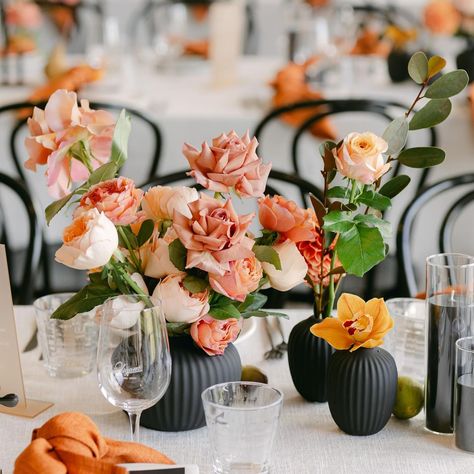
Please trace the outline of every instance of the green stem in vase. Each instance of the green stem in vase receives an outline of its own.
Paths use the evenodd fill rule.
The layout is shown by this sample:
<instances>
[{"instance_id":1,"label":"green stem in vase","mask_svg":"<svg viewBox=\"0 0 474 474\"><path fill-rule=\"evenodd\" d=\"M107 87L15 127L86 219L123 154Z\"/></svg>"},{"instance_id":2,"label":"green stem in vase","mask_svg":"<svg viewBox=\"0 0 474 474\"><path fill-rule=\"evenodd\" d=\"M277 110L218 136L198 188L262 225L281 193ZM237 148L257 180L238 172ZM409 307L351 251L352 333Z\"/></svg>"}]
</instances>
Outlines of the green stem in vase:
<instances>
[{"instance_id":1,"label":"green stem in vase","mask_svg":"<svg viewBox=\"0 0 474 474\"><path fill-rule=\"evenodd\" d=\"M334 274L333 276L332 272L329 277L330 278L328 290L328 303L326 307L325 313L325 317L330 317L333 308L335 297L334 278ZM336 252L334 251L333 251L331 259L330 268L330 273L334 268L335 260L336 256Z\"/></svg>"}]
</instances>

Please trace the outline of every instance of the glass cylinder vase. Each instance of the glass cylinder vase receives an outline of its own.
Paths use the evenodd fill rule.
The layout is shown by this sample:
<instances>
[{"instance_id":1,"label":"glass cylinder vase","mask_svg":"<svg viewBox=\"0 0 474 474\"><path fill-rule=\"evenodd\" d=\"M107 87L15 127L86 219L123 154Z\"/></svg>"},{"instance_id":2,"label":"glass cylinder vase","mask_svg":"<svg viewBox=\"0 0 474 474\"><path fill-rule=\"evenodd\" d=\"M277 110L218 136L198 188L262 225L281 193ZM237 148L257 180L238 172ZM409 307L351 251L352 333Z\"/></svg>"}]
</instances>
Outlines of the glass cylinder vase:
<instances>
[{"instance_id":1,"label":"glass cylinder vase","mask_svg":"<svg viewBox=\"0 0 474 474\"><path fill-rule=\"evenodd\" d=\"M426 363L427 371L425 387L425 408L426 422L425 427L432 432L443 434L453 434L454 383L455 367L455 343L459 338L472 335L474 326L474 257L461 254L440 254L428 257L426 268L426 310L427 314L426 329Z\"/></svg>"}]
</instances>

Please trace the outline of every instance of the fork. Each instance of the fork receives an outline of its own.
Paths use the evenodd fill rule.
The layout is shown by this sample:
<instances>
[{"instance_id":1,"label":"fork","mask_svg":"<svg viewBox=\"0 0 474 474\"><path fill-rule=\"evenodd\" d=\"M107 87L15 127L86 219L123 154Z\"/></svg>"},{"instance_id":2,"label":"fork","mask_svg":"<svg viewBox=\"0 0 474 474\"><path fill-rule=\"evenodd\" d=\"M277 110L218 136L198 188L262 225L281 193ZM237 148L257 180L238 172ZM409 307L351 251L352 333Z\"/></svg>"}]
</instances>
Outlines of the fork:
<instances>
[{"instance_id":1,"label":"fork","mask_svg":"<svg viewBox=\"0 0 474 474\"><path fill-rule=\"evenodd\" d=\"M282 351L287 351L288 349L288 344L285 340L285 336L281 322L280 318L276 316L276 322L277 328L281 336L282 340L282 342L276 346L276 348Z\"/></svg>"},{"instance_id":2,"label":"fork","mask_svg":"<svg viewBox=\"0 0 474 474\"><path fill-rule=\"evenodd\" d=\"M270 342L271 348L269 351L265 352L264 357L266 359L281 359L283 356L283 351L274 345L272 334L271 327L267 318L265 316L264 320L265 330L268 338Z\"/></svg>"}]
</instances>

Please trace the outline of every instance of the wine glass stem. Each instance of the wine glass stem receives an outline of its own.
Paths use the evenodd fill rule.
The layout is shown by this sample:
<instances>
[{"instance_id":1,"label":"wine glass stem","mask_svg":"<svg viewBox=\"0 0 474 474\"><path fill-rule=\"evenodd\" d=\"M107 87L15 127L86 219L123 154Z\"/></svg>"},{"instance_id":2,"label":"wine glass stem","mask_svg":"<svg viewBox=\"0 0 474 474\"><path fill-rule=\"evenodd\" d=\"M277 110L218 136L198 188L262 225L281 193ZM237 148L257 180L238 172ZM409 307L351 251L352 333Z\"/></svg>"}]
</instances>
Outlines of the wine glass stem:
<instances>
[{"instance_id":1,"label":"wine glass stem","mask_svg":"<svg viewBox=\"0 0 474 474\"><path fill-rule=\"evenodd\" d=\"M136 413L130 412L127 414L129 415L131 434L131 441L134 442L139 442L139 429L141 412Z\"/></svg>"}]
</instances>

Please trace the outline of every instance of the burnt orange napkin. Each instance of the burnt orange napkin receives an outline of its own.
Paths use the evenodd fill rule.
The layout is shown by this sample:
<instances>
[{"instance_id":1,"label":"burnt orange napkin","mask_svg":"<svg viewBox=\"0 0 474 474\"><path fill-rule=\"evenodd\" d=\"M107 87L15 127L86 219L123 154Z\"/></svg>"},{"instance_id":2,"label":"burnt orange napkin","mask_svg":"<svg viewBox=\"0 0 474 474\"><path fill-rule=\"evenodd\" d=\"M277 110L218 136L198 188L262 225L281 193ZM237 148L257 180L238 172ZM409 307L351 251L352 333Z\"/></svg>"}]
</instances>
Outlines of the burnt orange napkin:
<instances>
[{"instance_id":1,"label":"burnt orange napkin","mask_svg":"<svg viewBox=\"0 0 474 474\"><path fill-rule=\"evenodd\" d=\"M273 107L279 107L302 101L323 99L322 93L312 89L306 81L306 70L317 61L317 58L313 58L302 64L290 63L280 70L277 74L275 78L270 84L275 91L272 101ZM282 115L282 120L290 125L297 127L303 123L316 113L324 111L322 107L316 107L312 109L304 109L298 110ZM337 136L337 132L329 118L323 118L311 126L310 131L316 137L324 139L335 140Z\"/></svg>"},{"instance_id":2,"label":"burnt orange napkin","mask_svg":"<svg viewBox=\"0 0 474 474\"><path fill-rule=\"evenodd\" d=\"M209 40L205 39L200 40L191 40L185 41L184 46L183 44L184 55L191 56L198 56L202 57L206 59L209 57Z\"/></svg>"},{"instance_id":3,"label":"burnt orange napkin","mask_svg":"<svg viewBox=\"0 0 474 474\"><path fill-rule=\"evenodd\" d=\"M72 412L58 415L52 418L41 427L33 431L32 441L28 447L20 454L15 463L14 474L126 474L128 469L115 465L121 463L145 463L174 464L171 460L159 452L142 444L119 441L102 437L97 427L90 418L80 413Z\"/></svg>"},{"instance_id":4,"label":"burnt orange napkin","mask_svg":"<svg viewBox=\"0 0 474 474\"><path fill-rule=\"evenodd\" d=\"M368 28L364 28L361 32L357 39L355 44L351 52L352 55L372 55L384 57L387 57L390 51L390 45L386 42L381 37L378 33Z\"/></svg>"}]
</instances>

